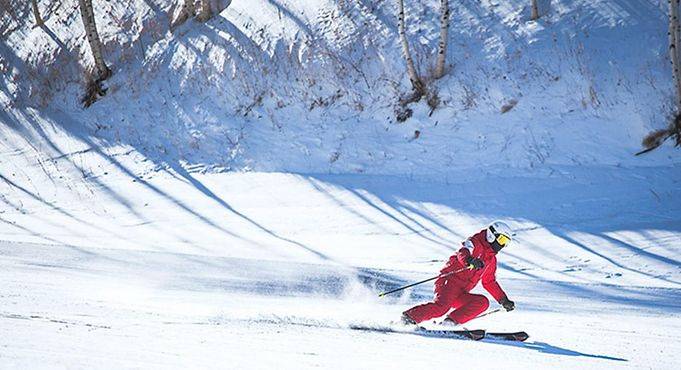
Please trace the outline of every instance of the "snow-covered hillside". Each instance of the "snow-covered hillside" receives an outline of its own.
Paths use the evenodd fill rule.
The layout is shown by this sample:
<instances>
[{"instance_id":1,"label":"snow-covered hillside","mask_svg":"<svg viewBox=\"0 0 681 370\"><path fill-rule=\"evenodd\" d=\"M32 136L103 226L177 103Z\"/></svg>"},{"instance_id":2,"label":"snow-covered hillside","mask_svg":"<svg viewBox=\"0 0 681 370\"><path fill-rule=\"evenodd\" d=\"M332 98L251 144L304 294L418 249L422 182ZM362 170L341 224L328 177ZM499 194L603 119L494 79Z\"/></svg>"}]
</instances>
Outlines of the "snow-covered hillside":
<instances>
[{"instance_id":1,"label":"snow-covered hillside","mask_svg":"<svg viewBox=\"0 0 681 370\"><path fill-rule=\"evenodd\" d=\"M107 97L85 111L80 107L82 62L92 63L75 0L58 5L43 5L48 29L31 28L29 5L24 5L24 26L8 34L2 52L4 121L15 127L50 125L70 136L84 137L105 148L126 145L162 166L187 166L236 170L443 175L452 168L468 168L491 163L527 169L549 164L655 165L676 161L668 146L645 158L633 158L643 137L651 130L665 127L672 111L672 82L667 50L665 2L641 0L555 1L542 5L547 14L538 22L529 21L529 1L469 1L452 4L449 75L430 85L443 102L430 118L426 102L412 105L414 116L402 124L395 123L396 100L410 90L397 38L394 1L234 1L223 13L206 23L191 21L170 33L167 28L177 1L102 2L96 12L106 56L114 72ZM408 3L408 24L413 48L421 72L427 76L434 62L438 33L437 0ZM501 108L515 100L515 107L502 115Z\"/></svg>"},{"instance_id":2,"label":"snow-covered hillside","mask_svg":"<svg viewBox=\"0 0 681 370\"><path fill-rule=\"evenodd\" d=\"M447 367L484 368L675 369L681 361L681 152L668 143L644 156L634 156L647 132L667 126L674 91L667 53L666 1L649 0L540 0L541 20L529 21L529 0L452 2L448 75L428 86L442 101L433 114L425 101L409 104L413 117L397 123L398 99L410 91L398 40L394 1L234 0L221 14L204 23L191 20L170 33L168 25L181 0L95 0L97 22L112 73L107 94L86 110L81 107L83 63L92 64L76 0L38 1L47 27L34 29L29 1L2 0L0 61L0 368L401 368ZM494 314L467 324L471 328L528 331L528 342L473 341L351 330L355 326L382 327L397 319L402 311L433 296L429 283L380 299L377 293L435 275L460 242L495 219L503 219L517 230L517 240L499 255L498 280L518 305L514 312ZM434 63L438 33L438 0L406 1L409 39L422 75L428 76Z\"/></svg>"}]
</instances>

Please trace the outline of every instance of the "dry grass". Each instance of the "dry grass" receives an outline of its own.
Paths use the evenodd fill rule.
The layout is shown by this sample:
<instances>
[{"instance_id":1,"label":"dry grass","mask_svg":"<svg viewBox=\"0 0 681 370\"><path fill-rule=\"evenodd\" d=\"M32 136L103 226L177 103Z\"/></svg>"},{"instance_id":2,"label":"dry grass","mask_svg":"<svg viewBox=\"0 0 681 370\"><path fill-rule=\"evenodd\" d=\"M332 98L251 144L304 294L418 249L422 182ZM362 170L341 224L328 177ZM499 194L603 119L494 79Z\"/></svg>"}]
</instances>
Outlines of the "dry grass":
<instances>
[{"instance_id":1,"label":"dry grass","mask_svg":"<svg viewBox=\"0 0 681 370\"><path fill-rule=\"evenodd\" d=\"M84 75L84 88L85 92L81 99L81 102L85 108L89 107L101 97L105 95L107 90L102 85L103 79L96 77L97 73L92 70L87 70Z\"/></svg>"},{"instance_id":2,"label":"dry grass","mask_svg":"<svg viewBox=\"0 0 681 370\"><path fill-rule=\"evenodd\" d=\"M501 107L500 111L502 115L503 114L506 113L511 110L517 105L518 101L516 99L512 99L509 101Z\"/></svg>"},{"instance_id":3,"label":"dry grass","mask_svg":"<svg viewBox=\"0 0 681 370\"><path fill-rule=\"evenodd\" d=\"M646 153L655 149L664 143L667 139L672 138L675 140L675 146L681 146L681 112L675 116L668 128L664 129L656 130L648 134L642 141L642 145L645 149L635 154L640 155Z\"/></svg>"}]
</instances>

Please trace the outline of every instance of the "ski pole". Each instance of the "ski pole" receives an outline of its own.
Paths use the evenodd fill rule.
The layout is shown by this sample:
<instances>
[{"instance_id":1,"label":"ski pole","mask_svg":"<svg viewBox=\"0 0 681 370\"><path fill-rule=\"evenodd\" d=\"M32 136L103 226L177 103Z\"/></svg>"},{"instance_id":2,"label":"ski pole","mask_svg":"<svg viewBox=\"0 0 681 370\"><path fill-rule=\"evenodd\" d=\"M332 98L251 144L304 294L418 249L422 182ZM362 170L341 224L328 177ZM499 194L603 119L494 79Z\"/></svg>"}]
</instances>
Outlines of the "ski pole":
<instances>
[{"instance_id":1,"label":"ski pole","mask_svg":"<svg viewBox=\"0 0 681 370\"><path fill-rule=\"evenodd\" d=\"M489 315L490 315L494 313L500 312L504 309L500 308L498 308L481 314L473 318L476 319Z\"/></svg>"},{"instance_id":2,"label":"ski pole","mask_svg":"<svg viewBox=\"0 0 681 370\"><path fill-rule=\"evenodd\" d=\"M378 294L380 295L377 296L382 297L389 294L406 289L417 285L437 279L441 277L443 277L458 273L468 269L469 268L465 267L464 268L454 271L443 274L433 277L414 283L404 286L385 292Z\"/></svg>"},{"instance_id":3,"label":"ski pole","mask_svg":"<svg viewBox=\"0 0 681 370\"><path fill-rule=\"evenodd\" d=\"M488 311L477 316L470 320L468 321L471 321L489 315L502 311L502 308L498 308L490 311ZM464 326L463 328L466 330L470 330Z\"/></svg>"}]
</instances>

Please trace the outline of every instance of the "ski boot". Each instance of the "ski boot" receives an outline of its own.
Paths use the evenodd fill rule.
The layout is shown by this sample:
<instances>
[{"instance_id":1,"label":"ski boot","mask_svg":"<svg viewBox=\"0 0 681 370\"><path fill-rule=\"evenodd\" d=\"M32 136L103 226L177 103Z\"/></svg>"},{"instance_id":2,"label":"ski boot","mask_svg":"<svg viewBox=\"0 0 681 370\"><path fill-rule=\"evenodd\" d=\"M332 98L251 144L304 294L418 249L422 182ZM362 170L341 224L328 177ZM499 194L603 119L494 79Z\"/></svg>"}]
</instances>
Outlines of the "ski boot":
<instances>
[{"instance_id":1,"label":"ski boot","mask_svg":"<svg viewBox=\"0 0 681 370\"><path fill-rule=\"evenodd\" d=\"M451 317L447 317L442 321L441 325L449 327L455 327L459 326L459 323L458 323L450 318Z\"/></svg>"},{"instance_id":2,"label":"ski boot","mask_svg":"<svg viewBox=\"0 0 681 370\"><path fill-rule=\"evenodd\" d=\"M417 323L405 312L403 312L401 318L401 323L404 325L417 325Z\"/></svg>"}]
</instances>

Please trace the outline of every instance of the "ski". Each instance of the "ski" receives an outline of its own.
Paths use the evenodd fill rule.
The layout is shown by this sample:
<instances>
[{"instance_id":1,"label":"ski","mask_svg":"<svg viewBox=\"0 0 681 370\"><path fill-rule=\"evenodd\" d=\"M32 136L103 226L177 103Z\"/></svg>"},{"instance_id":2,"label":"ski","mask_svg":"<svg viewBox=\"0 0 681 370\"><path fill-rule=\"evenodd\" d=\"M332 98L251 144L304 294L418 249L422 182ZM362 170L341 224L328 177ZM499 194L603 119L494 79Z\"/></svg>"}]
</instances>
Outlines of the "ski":
<instances>
[{"instance_id":1,"label":"ski","mask_svg":"<svg viewBox=\"0 0 681 370\"><path fill-rule=\"evenodd\" d=\"M486 337L494 339L512 341L518 341L523 342L529 338L529 336L526 332L523 331L519 332L497 333L491 332L487 332Z\"/></svg>"},{"instance_id":2,"label":"ski","mask_svg":"<svg viewBox=\"0 0 681 370\"><path fill-rule=\"evenodd\" d=\"M448 330L430 329L420 328L421 332L425 334L431 334L434 336L442 336L451 335L464 336L470 339L476 340L488 339L510 341L518 341L522 342L526 341L530 336L524 331L516 332L488 332L485 330L480 329L472 330Z\"/></svg>"},{"instance_id":3,"label":"ski","mask_svg":"<svg viewBox=\"0 0 681 370\"><path fill-rule=\"evenodd\" d=\"M423 335L429 336L428 335L440 337L445 337L449 336L462 337L469 339L478 341L485 338L486 334L485 330L444 330L430 329L420 328L416 331L424 334Z\"/></svg>"},{"instance_id":4,"label":"ski","mask_svg":"<svg viewBox=\"0 0 681 370\"><path fill-rule=\"evenodd\" d=\"M402 327L388 326L377 326L351 325L350 328L354 330L369 331L383 333L396 333L417 335L429 337L461 339L468 339L478 341L484 339L511 341L517 341L522 342L528 339L529 335L525 331L515 332L488 332L482 329L468 330L434 329L430 329L420 326L406 326Z\"/></svg>"},{"instance_id":5,"label":"ski","mask_svg":"<svg viewBox=\"0 0 681 370\"><path fill-rule=\"evenodd\" d=\"M430 337L444 338L461 339L480 340L485 337L485 330L451 330L429 329L419 326L398 328L387 326L374 326L352 325L349 327L354 330L369 331L383 333L394 333L409 334Z\"/></svg>"}]
</instances>

